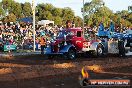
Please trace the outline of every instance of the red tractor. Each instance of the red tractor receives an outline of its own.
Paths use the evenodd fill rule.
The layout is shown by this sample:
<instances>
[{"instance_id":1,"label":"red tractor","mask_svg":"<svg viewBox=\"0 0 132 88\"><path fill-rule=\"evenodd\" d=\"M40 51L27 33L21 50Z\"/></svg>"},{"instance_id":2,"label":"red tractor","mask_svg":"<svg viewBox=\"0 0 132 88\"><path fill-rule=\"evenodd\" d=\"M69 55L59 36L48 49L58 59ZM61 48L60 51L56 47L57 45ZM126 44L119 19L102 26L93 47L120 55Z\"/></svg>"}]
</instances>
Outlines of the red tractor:
<instances>
[{"instance_id":1,"label":"red tractor","mask_svg":"<svg viewBox=\"0 0 132 88\"><path fill-rule=\"evenodd\" d=\"M90 40L90 37L89 40L85 39L83 35L83 32L81 28L70 28L65 30L64 30L60 32L59 33L56 39L52 41L51 42L47 47L45 51L45 53L48 57L52 57L51 56L60 54L64 56L65 58L70 59L76 59L77 54L79 53L94 52L94 54L96 54L98 56L102 56L104 52L104 47L102 43L100 42L102 41L100 41L95 38L93 38ZM94 37L94 35L92 36Z\"/></svg>"}]
</instances>

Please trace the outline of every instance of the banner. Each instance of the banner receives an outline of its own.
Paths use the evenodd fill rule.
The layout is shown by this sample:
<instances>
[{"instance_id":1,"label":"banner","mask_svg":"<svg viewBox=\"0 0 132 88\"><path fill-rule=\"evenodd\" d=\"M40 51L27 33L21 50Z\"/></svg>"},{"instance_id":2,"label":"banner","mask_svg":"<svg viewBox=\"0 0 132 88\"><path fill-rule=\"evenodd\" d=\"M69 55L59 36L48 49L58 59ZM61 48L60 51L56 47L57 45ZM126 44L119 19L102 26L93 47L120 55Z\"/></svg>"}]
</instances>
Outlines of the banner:
<instances>
[{"instance_id":1,"label":"banner","mask_svg":"<svg viewBox=\"0 0 132 88\"><path fill-rule=\"evenodd\" d=\"M4 45L4 51L15 50L16 50L16 45Z\"/></svg>"}]
</instances>

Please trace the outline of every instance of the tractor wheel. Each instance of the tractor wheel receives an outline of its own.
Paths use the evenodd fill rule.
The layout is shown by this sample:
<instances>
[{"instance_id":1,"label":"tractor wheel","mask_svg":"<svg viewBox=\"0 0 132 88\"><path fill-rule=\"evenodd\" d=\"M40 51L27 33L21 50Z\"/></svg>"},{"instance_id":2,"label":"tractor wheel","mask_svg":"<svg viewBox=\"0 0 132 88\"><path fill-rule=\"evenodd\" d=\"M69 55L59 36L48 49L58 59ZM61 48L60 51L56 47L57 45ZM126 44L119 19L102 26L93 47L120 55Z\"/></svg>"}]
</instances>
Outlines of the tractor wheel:
<instances>
[{"instance_id":1,"label":"tractor wheel","mask_svg":"<svg viewBox=\"0 0 132 88\"><path fill-rule=\"evenodd\" d=\"M100 43L97 47L96 51L94 51L94 55L97 57L102 57L104 54L104 50L102 45Z\"/></svg>"},{"instance_id":2,"label":"tractor wheel","mask_svg":"<svg viewBox=\"0 0 132 88\"><path fill-rule=\"evenodd\" d=\"M126 53L124 46L124 41L118 41L119 54L119 56L124 57L125 55L125 51Z\"/></svg>"},{"instance_id":3,"label":"tractor wheel","mask_svg":"<svg viewBox=\"0 0 132 88\"><path fill-rule=\"evenodd\" d=\"M76 59L76 53L73 49L69 49L69 51L68 52L64 54L64 58L67 59L73 60Z\"/></svg>"}]
</instances>

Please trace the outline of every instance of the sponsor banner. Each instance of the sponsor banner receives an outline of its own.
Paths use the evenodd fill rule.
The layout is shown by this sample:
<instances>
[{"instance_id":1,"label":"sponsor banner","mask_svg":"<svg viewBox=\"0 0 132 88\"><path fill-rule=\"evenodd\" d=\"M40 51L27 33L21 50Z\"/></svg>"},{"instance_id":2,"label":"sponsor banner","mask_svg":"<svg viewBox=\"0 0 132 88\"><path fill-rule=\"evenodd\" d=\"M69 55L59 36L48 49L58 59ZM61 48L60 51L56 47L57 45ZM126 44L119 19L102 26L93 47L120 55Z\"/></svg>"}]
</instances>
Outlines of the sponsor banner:
<instances>
[{"instance_id":1,"label":"sponsor banner","mask_svg":"<svg viewBox=\"0 0 132 88\"><path fill-rule=\"evenodd\" d=\"M15 50L16 50L16 45L4 45L4 51Z\"/></svg>"}]
</instances>

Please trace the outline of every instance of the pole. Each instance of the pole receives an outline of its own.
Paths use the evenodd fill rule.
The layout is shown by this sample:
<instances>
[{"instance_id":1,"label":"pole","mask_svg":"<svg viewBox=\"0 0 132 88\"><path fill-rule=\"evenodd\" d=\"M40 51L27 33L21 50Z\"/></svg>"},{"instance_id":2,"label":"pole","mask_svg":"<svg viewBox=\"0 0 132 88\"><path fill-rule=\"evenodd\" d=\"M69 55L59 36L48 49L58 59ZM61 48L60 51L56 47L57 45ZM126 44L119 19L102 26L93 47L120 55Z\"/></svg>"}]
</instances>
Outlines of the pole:
<instances>
[{"instance_id":1,"label":"pole","mask_svg":"<svg viewBox=\"0 0 132 88\"><path fill-rule=\"evenodd\" d=\"M84 28L84 0L83 1L83 37L84 35L84 31L85 33Z\"/></svg>"},{"instance_id":2,"label":"pole","mask_svg":"<svg viewBox=\"0 0 132 88\"><path fill-rule=\"evenodd\" d=\"M33 48L34 53L35 51L35 5L34 0L32 0L32 6L33 18L33 42L34 40Z\"/></svg>"}]
</instances>

